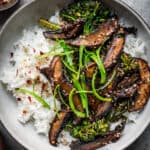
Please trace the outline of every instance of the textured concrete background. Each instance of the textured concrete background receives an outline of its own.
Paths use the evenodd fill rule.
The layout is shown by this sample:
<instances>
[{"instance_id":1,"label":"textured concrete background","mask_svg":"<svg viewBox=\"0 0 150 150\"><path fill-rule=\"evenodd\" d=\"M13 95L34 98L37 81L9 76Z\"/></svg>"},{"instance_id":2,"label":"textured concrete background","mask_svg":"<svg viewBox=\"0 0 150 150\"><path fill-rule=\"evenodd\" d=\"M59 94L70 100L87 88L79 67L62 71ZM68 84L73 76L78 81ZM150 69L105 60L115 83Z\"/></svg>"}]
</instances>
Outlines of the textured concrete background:
<instances>
[{"instance_id":1,"label":"textured concrete background","mask_svg":"<svg viewBox=\"0 0 150 150\"><path fill-rule=\"evenodd\" d=\"M150 27L150 0L121 0L125 2L138 12L144 19L149 25ZM130 146L127 150L150 150L150 126L149 126L137 141ZM0 126L0 131L4 138L7 146L6 145L6 150L23 150L23 148L18 145L15 141L15 140L11 138L1 125ZM10 10L9 13L5 14L1 14L0 12L0 28L2 25L12 12L19 7L30 0L21 0L21 2L14 10Z\"/></svg>"}]
</instances>

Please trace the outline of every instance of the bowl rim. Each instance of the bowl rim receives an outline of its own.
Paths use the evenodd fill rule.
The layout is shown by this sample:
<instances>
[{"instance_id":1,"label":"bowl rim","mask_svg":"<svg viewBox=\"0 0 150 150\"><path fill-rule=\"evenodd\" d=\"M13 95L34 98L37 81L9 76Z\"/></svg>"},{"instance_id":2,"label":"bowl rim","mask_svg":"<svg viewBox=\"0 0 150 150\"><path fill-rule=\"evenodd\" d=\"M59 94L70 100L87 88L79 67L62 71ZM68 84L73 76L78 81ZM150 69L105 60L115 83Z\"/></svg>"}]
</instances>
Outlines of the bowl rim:
<instances>
[{"instance_id":1,"label":"bowl rim","mask_svg":"<svg viewBox=\"0 0 150 150\"><path fill-rule=\"evenodd\" d=\"M150 33L150 26L148 24L140 14L126 3L124 1L120 0L112 0L115 2L120 5L124 7L134 15L140 22L144 27L148 33L149 35ZM14 141L22 147L30 150L34 150L34 149L14 135L13 134L11 131L11 128L7 128L6 126L7 122L2 120L0 115L0 123L2 126L2 127L8 135L9 136L14 140L12 141ZM0 31L0 37L1 37L3 32L9 23L20 11L36 1L38 0L31 0L27 2L22 6L15 11L7 20L2 27ZM145 123L144 123L142 128L140 133L139 131L134 138L127 143L129 144L123 145L122 146L122 147L116 150L121 150L127 148L129 146L139 138L148 126L150 123L150 117L148 121L148 118Z\"/></svg>"}]
</instances>

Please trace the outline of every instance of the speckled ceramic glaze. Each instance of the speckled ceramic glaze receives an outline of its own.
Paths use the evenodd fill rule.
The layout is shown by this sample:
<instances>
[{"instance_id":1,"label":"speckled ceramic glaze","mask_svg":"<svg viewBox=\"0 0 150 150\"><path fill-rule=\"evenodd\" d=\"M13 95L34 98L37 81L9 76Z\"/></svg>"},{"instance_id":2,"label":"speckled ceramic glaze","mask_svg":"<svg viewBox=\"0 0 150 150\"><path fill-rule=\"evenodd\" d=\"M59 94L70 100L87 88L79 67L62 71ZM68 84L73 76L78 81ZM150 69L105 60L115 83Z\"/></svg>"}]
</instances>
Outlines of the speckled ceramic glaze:
<instances>
[{"instance_id":1,"label":"speckled ceramic glaze","mask_svg":"<svg viewBox=\"0 0 150 150\"><path fill-rule=\"evenodd\" d=\"M54 14L56 8L61 8L68 4L71 0L35 0L37 1L32 1L28 3L13 14L3 27L0 34L0 66L5 65L4 60L9 59L6 57L11 49L13 43L21 37L23 29L27 28L31 28L37 24L37 20L41 17L46 18ZM24 125L20 124L17 120L17 104L15 100L6 90L1 84L0 87L0 117L1 121L10 134L21 144L26 148L30 150L62 150L67 148L58 147L58 148L51 146L48 141L48 138L41 135L37 135L32 126L32 124ZM141 17L136 13L128 6L124 3L119 1L109 0L105 0L105 2L108 6L116 11L120 17L124 18L125 22L138 28L138 36L144 41L147 48L146 54L147 53L148 60L150 60L150 50L148 50L150 46L150 31L148 27ZM118 141L103 148L100 150L120 150L124 149L128 146L140 136L144 130L148 125L150 121L150 116L149 118L150 110L150 101L146 106L143 112L141 112L136 124L128 124L124 130L122 138Z\"/></svg>"}]
</instances>

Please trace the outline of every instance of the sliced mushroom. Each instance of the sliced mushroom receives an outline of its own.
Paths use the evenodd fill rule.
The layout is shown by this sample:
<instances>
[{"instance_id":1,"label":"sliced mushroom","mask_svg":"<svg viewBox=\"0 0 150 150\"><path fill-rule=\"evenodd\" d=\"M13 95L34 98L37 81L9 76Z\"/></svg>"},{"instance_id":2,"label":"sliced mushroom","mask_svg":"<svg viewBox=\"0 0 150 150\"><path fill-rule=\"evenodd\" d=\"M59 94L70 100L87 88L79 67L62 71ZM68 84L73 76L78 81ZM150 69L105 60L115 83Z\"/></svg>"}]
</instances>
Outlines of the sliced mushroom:
<instances>
[{"instance_id":1,"label":"sliced mushroom","mask_svg":"<svg viewBox=\"0 0 150 150\"><path fill-rule=\"evenodd\" d=\"M122 90L117 90L112 92L111 96L115 99L123 98L130 97L134 96L134 95L136 92L138 87L137 84L134 84L128 88L120 89Z\"/></svg>"},{"instance_id":2,"label":"sliced mushroom","mask_svg":"<svg viewBox=\"0 0 150 150\"><path fill-rule=\"evenodd\" d=\"M87 67L85 69L85 73L87 78L92 78L92 77L97 65L96 64L95 62L90 62L92 63L89 63Z\"/></svg>"},{"instance_id":3,"label":"sliced mushroom","mask_svg":"<svg viewBox=\"0 0 150 150\"><path fill-rule=\"evenodd\" d=\"M61 29L63 30L53 31L49 31L43 32L45 38L50 39L56 40L57 39L69 39L74 38L80 34L83 29L84 21L79 20L75 22L76 23L66 25Z\"/></svg>"},{"instance_id":4,"label":"sliced mushroom","mask_svg":"<svg viewBox=\"0 0 150 150\"><path fill-rule=\"evenodd\" d=\"M49 133L49 141L51 144L56 146L57 144L57 139L59 135L59 134L65 125L65 124L70 117L71 115L71 111L67 110L62 110L58 112L58 116L57 114L51 126Z\"/></svg>"},{"instance_id":5,"label":"sliced mushroom","mask_svg":"<svg viewBox=\"0 0 150 150\"><path fill-rule=\"evenodd\" d=\"M61 58L57 56L55 56L52 60L49 66L49 67L41 69L41 73L43 73L48 79L52 84L57 85L55 84L60 84L62 80L63 76L63 68Z\"/></svg>"},{"instance_id":6,"label":"sliced mushroom","mask_svg":"<svg viewBox=\"0 0 150 150\"><path fill-rule=\"evenodd\" d=\"M117 84L117 88L120 89L128 87L132 85L138 81L139 79L139 74L137 73L133 73L135 74L132 74L129 76L124 77L122 81L121 81Z\"/></svg>"},{"instance_id":7,"label":"sliced mushroom","mask_svg":"<svg viewBox=\"0 0 150 150\"><path fill-rule=\"evenodd\" d=\"M115 64L116 64L119 57L122 51L125 41L125 33L123 29L124 28L120 28L116 35L114 37L111 45L107 53L106 57L104 61L104 65L106 69L110 68L111 67Z\"/></svg>"},{"instance_id":8,"label":"sliced mushroom","mask_svg":"<svg viewBox=\"0 0 150 150\"><path fill-rule=\"evenodd\" d=\"M106 69L108 70L109 69L116 64L118 60L124 46L125 40L125 33L123 29L124 28L120 28L118 32L114 35L112 42L109 48L108 47L108 51L106 55L106 58L105 58L103 63L105 68ZM94 72L96 67L96 63L94 62L93 62L89 64L86 70L86 73L87 77L91 77L92 76Z\"/></svg>"},{"instance_id":9,"label":"sliced mushroom","mask_svg":"<svg viewBox=\"0 0 150 150\"><path fill-rule=\"evenodd\" d=\"M82 45L86 47L93 48L94 46L94 48L101 45L102 44L107 40L108 40L113 33L116 32L117 29L119 25L117 20L111 19L113 20L110 20L106 22L101 24L99 28L99 29L92 33L88 35L82 36L81 36L73 41L69 42L67 42L71 45L79 47Z\"/></svg>"},{"instance_id":10,"label":"sliced mushroom","mask_svg":"<svg viewBox=\"0 0 150 150\"><path fill-rule=\"evenodd\" d=\"M147 103L150 93L150 87L146 82L145 84L141 84L138 89L138 94L136 98L136 101L133 107L130 108L130 112L141 110L145 105Z\"/></svg>"},{"instance_id":11,"label":"sliced mushroom","mask_svg":"<svg viewBox=\"0 0 150 150\"><path fill-rule=\"evenodd\" d=\"M137 59L137 60L139 67L141 82L138 88L138 93L137 95L135 104L130 109L131 113L133 111L137 111L142 109L146 104L150 95L150 70L147 62L141 59Z\"/></svg>"},{"instance_id":12,"label":"sliced mushroom","mask_svg":"<svg viewBox=\"0 0 150 150\"><path fill-rule=\"evenodd\" d=\"M50 76L52 77L50 77L53 81L55 84L59 84L61 82L63 75L63 68L61 58L57 56L55 56L51 62L50 67L50 71L49 69L50 73Z\"/></svg>"},{"instance_id":13,"label":"sliced mushroom","mask_svg":"<svg viewBox=\"0 0 150 150\"><path fill-rule=\"evenodd\" d=\"M137 59L137 62L139 66L140 75L142 82L149 83L150 83L150 69L148 64L145 60L141 59Z\"/></svg>"},{"instance_id":14,"label":"sliced mushroom","mask_svg":"<svg viewBox=\"0 0 150 150\"><path fill-rule=\"evenodd\" d=\"M95 118L100 118L107 114L111 109L112 107L112 103L110 102L104 102L98 105L95 115Z\"/></svg>"}]
</instances>

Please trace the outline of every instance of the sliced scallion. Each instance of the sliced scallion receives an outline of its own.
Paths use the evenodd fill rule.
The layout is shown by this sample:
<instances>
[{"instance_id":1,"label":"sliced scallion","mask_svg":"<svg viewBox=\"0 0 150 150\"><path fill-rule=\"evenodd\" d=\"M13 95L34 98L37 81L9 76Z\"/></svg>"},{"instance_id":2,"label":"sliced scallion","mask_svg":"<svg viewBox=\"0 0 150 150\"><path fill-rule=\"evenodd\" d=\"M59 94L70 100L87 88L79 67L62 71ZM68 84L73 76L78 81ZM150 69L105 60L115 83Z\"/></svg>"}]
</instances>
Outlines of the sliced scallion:
<instances>
[{"instance_id":1,"label":"sliced scallion","mask_svg":"<svg viewBox=\"0 0 150 150\"><path fill-rule=\"evenodd\" d=\"M32 96L39 102L44 106L42 107L45 107L49 109L51 109L50 105L40 96L34 92L23 88L21 88L16 91L24 94L28 94Z\"/></svg>"},{"instance_id":2,"label":"sliced scallion","mask_svg":"<svg viewBox=\"0 0 150 150\"><path fill-rule=\"evenodd\" d=\"M100 101L108 102L112 101L112 98L107 98L103 97L98 94L96 89L95 86L95 81L97 73L97 71L96 71L93 76L92 79L92 89L93 93L97 99L102 100Z\"/></svg>"},{"instance_id":3,"label":"sliced scallion","mask_svg":"<svg viewBox=\"0 0 150 150\"><path fill-rule=\"evenodd\" d=\"M57 24L44 19L39 19L39 23L43 26L48 28L52 30L60 30L61 28L61 26Z\"/></svg>"},{"instance_id":4,"label":"sliced scallion","mask_svg":"<svg viewBox=\"0 0 150 150\"><path fill-rule=\"evenodd\" d=\"M76 90L74 89L73 88L69 94L69 103L70 107L75 114L79 117L81 118L85 118L85 113L81 112L77 110L76 109L74 105L73 98L73 96Z\"/></svg>"}]
</instances>

